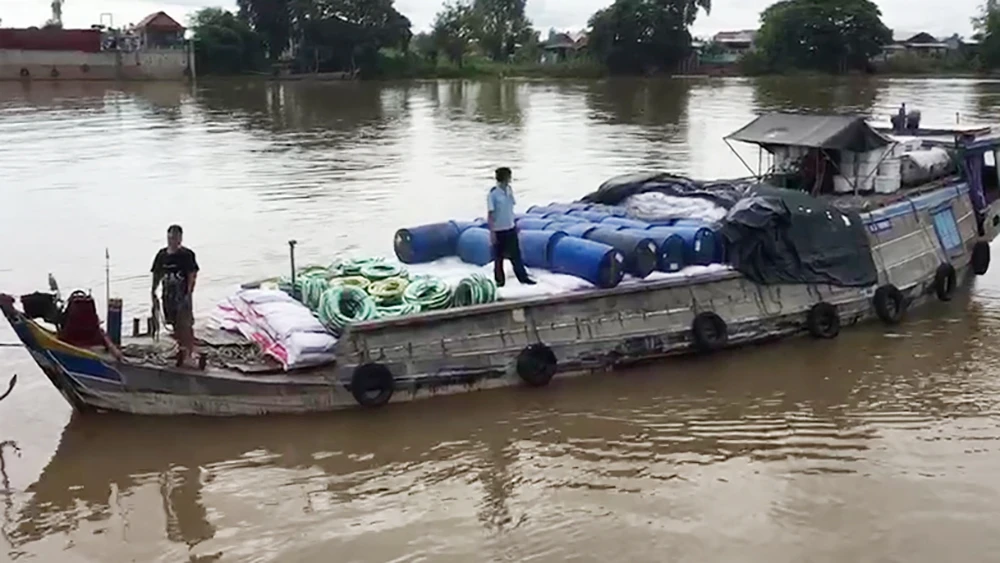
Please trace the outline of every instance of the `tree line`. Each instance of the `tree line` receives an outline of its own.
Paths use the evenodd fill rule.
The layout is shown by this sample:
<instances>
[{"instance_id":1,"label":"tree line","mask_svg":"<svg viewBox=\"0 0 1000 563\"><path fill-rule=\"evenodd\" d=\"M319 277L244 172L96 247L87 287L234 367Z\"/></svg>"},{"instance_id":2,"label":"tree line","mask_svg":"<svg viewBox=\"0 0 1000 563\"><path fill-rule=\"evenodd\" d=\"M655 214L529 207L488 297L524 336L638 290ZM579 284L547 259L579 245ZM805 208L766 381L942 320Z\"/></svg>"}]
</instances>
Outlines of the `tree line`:
<instances>
[{"instance_id":1,"label":"tree line","mask_svg":"<svg viewBox=\"0 0 1000 563\"><path fill-rule=\"evenodd\" d=\"M526 14L527 0L445 0L429 32L413 35L411 20L395 9L394 0L238 0L236 14L219 8L205 8L194 15L191 22L199 74L229 74L267 71L280 60L294 72L347 72L365 77L399 73L407 68L439 68L442 64L460 69L473 59L504 65L539 62L544 42ZM837 73L872 69L872 61L892 40L892 32L881 19L881 10L870 0L779 0L760 13L760 24L755 47L743 64L756 72L781 72L794 69ZM693 55L691 27L701 13L710 14L712 0L618 0L590 16L585 59L611 74L643 74L674 71ZM1000 67L1000 0L987 0L973 22L980 45L975 63L984 70Z\"/></svg>"}]
</instances>

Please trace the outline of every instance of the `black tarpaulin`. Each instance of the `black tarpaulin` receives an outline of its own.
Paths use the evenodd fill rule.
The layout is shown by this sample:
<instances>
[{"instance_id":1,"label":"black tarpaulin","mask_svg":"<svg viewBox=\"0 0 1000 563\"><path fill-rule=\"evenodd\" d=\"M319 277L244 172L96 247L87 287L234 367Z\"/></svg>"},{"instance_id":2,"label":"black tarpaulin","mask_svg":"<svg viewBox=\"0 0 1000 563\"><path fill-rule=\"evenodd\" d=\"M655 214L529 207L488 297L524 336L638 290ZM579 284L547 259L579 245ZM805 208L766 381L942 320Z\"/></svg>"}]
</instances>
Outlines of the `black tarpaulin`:
<instances>
[{"instance_id":1,"label":"black tarpaulin","mask_svg":"<svg viewBox=\"0 0 1000 563\"><path fill-rule=\"evenodd\" d=\"M727 209L733 206L742 196L748 186L757 180L743 179L727 181L705 182L698 181L682 176L660 172L652 172L621 175L605 181L597 190L578 200L584 203L596 203L608 205L619 205L630 196L652 192L656 192L671 196L703 198Z\"/></svg>"},{"instance_id":2,"label":"black tarpaulin","mask_svg":"<svg viewBox=\"0 0 1000 563\"><path fill-rule=\"evenodd\" d=\"M731 208L721 225L720 231L725 241L727 260L732 267L754 282L766 285L808 283L855 287L871 286L877 283L877 273L865 227L857 213L842 211L804 192L758 185Z\"/></svg>"},{"instance_id":3,"label":"black tarpaulin","mask_svg":"<svg viewBox=\"0 0 1000 563\"><path fill-rule=\"evenodd\" d=\"M866 152L888 145L891 141L868 125L863 117L855 116L821 115L779 113L762 115L741 129L729 135L727 139L757 144L765 147L794 146L835 150L842 150L859 153Z\"/></svg>"}]
</instances>

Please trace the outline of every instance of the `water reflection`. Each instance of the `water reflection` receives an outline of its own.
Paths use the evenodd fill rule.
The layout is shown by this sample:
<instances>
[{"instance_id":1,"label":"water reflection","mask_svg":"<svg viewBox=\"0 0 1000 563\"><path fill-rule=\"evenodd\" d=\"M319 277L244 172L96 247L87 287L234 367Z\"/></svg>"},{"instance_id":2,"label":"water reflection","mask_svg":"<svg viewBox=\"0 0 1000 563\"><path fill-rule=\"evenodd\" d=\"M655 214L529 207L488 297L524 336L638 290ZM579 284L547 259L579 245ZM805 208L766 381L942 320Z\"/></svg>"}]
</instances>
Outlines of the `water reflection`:
<instances>
[{"instance_id":1,"label":"water reflection","mask_svg":"<svg viewBox=\"0 0 1000 563\"><path fill-rule=\"evenodd\" d=\"M871 111L878 97L881 83L876 79L861 77L842 79L834 77L810 77L798 77L793 80L780 77L760 77L752 80L754 91L754 105L759 112L780 111L802 111L867 113Z\"/></svg>"},{"instance_id":2,"label":"water reflection","mask_svg":"<svg viewBox=\"0 0 1000 563\"><path fill-rule=\"evenodd\" d=\"M587 91L586 99L595 119L613 125L623 124L650 127L663 131L675 131L686 119L687 101L694 82L687 80L634 79L630 78L592 82Z\"/></svg>"}]
</instances>

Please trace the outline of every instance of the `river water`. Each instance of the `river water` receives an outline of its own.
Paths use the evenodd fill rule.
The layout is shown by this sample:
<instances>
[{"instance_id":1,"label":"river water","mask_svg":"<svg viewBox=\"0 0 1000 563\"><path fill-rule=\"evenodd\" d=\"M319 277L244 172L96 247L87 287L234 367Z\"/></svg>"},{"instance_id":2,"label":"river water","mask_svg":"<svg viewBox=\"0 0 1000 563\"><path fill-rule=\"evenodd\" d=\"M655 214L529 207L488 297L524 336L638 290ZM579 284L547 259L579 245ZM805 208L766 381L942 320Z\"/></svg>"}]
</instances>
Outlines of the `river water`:
<instances>
[{"instance_id":1,"label":"river water","mask_svg":"<svg viewBox=\"0 0 1000 563\"><path fill-rule=\"evenodd\" d=\"M890 333L878 325L847 330L834 342L804 340L557 383L543 390L512 389L439 399L372 412L233 420L74 416L22 349L0 346L0 392L14 372L21 380L0 411L0 561L440 562L517 561L743 562L994 561L1000 550L1000 273L996 268L953 303L932 305ZM105 248L110 254L112 292L126 299L126 317L147 307L148 267L169 223L180 222L203 267L196 306L202 315L238 282L285 272L288 239L298 239L300 261L325 261L342 252L390 253L392 233L398 226L480 215L493 167L511 165L521 205L580 197L614 174L653 168L708 178L746 175L746 169L721 139L762 111L791 108L893 112L902 101L923 111L925 121L1000 120L1000 83L954 80L877 81L692 79L663 81L558 82L432 82L401 84L262 84L141 85L122 90L97 83L30 85L0 83L0 288L16 295L43 287L50 271L64 289L91 289L104 310ZM744 160L756 164L756 151L742 148ZM4 324L0 344L15 341Z\"/></svg>"}]
</instances>

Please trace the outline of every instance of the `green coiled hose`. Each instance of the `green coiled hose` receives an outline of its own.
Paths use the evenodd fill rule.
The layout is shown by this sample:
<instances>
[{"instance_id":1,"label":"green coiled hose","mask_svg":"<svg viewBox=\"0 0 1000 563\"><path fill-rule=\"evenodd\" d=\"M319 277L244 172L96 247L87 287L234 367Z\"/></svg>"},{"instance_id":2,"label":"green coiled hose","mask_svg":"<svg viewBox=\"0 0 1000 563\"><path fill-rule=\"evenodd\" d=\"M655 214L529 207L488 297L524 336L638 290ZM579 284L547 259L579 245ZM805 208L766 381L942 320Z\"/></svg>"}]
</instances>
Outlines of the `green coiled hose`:
<instances>
[{"instance_id":1,"label":"green coiled hose","mask_svg":"<svg viewBox=\"0 0 1000 563\"><path fill-rule=\"evenodd\" d=\"M452 289L442 280L430 277L421 277L412 281L406 288L403 295L403 302L418 305L422 311L440 310L447 308L451 301Z\"/></svg>"},{"instance_id":2,"label":"green coiled hose","mask_svg":"<svg viewBox=\"0 0 1000 563\"><path fill-rule=\"evenodd\" d=\"M378 315L375 303L365 291L356 287L348 285L338 285L328 289L323 293L317 314L322 324L336 334L340 334L346 326L352 323L374 319Z\"/></svg>"},{"instance_id":3,"label":"green coiled hose","mask_svg":"<svg viewBox=\"0 0 1000 563\"><path fill-rule=\"evenodd\" d=\"M495 281L487 277L480 274L474 274L461 280L455 289L451 304L454 307L461 307L473 305L492 303L497 300L497 287Z\"/></svg>"},{"instance_id":4,"label":"green coiled hose","mask_svg":"<svg viewBox=\"0 0 1000 563\"><path fill-rule=\"evenodd\" d=\"M324 293L330 287L325 275L314 274L314 275L298 278L296 282L298 293L303 304L311 310L315 311L319 308L321 299Z\"/></svg>"},{"instance_id":5,"label":"green coiled hose","mask_svg":"<svg viewBox=\"0 0 1000 563\"><path fill-rule=\"evenodd\" d=\"M402 304L403 294L410 281L397 277L393 277L372 283L368 288L368 292L373 298L379 307L384 307Z\"/></svg>"},{"instance_id":6,"label":"green coiled hose","mask_svg":"<svg viewBox=\"0 0 1000 563\"><path fill-rule=\"evenodd\" d=\"M367 278L360 276L346 276L344 277L335 277L330 279L328 283L330 287L341 286L348 286L355 287L362 290L367 291L371 283Z\"/></svg>"},{"instance_id":7,"label":"green coiled hose","mask_svg":"<svg viewBox=\"0 0 1000 563\"><path fill-rule=\"evenodd\" d=\"M405 267L395 264L383 262L365 264L360 269L360 274L371 281L379 281L391 278L406 278L409 274Z\"/></svg>"},{"instance_id":8,"label":"green coiled hose","mask_svg":"<svg viewBox=\"0 0 1000 563\"><path fill-rule=\"evenodd\" d=\"M357 276L362 274L362 269L366 266L384 263L385 259L381 257L372 257L368 258L355 258L346 260L332 267L332 268L338 275L347 276Z\"/></svg>"}]
</instances>

